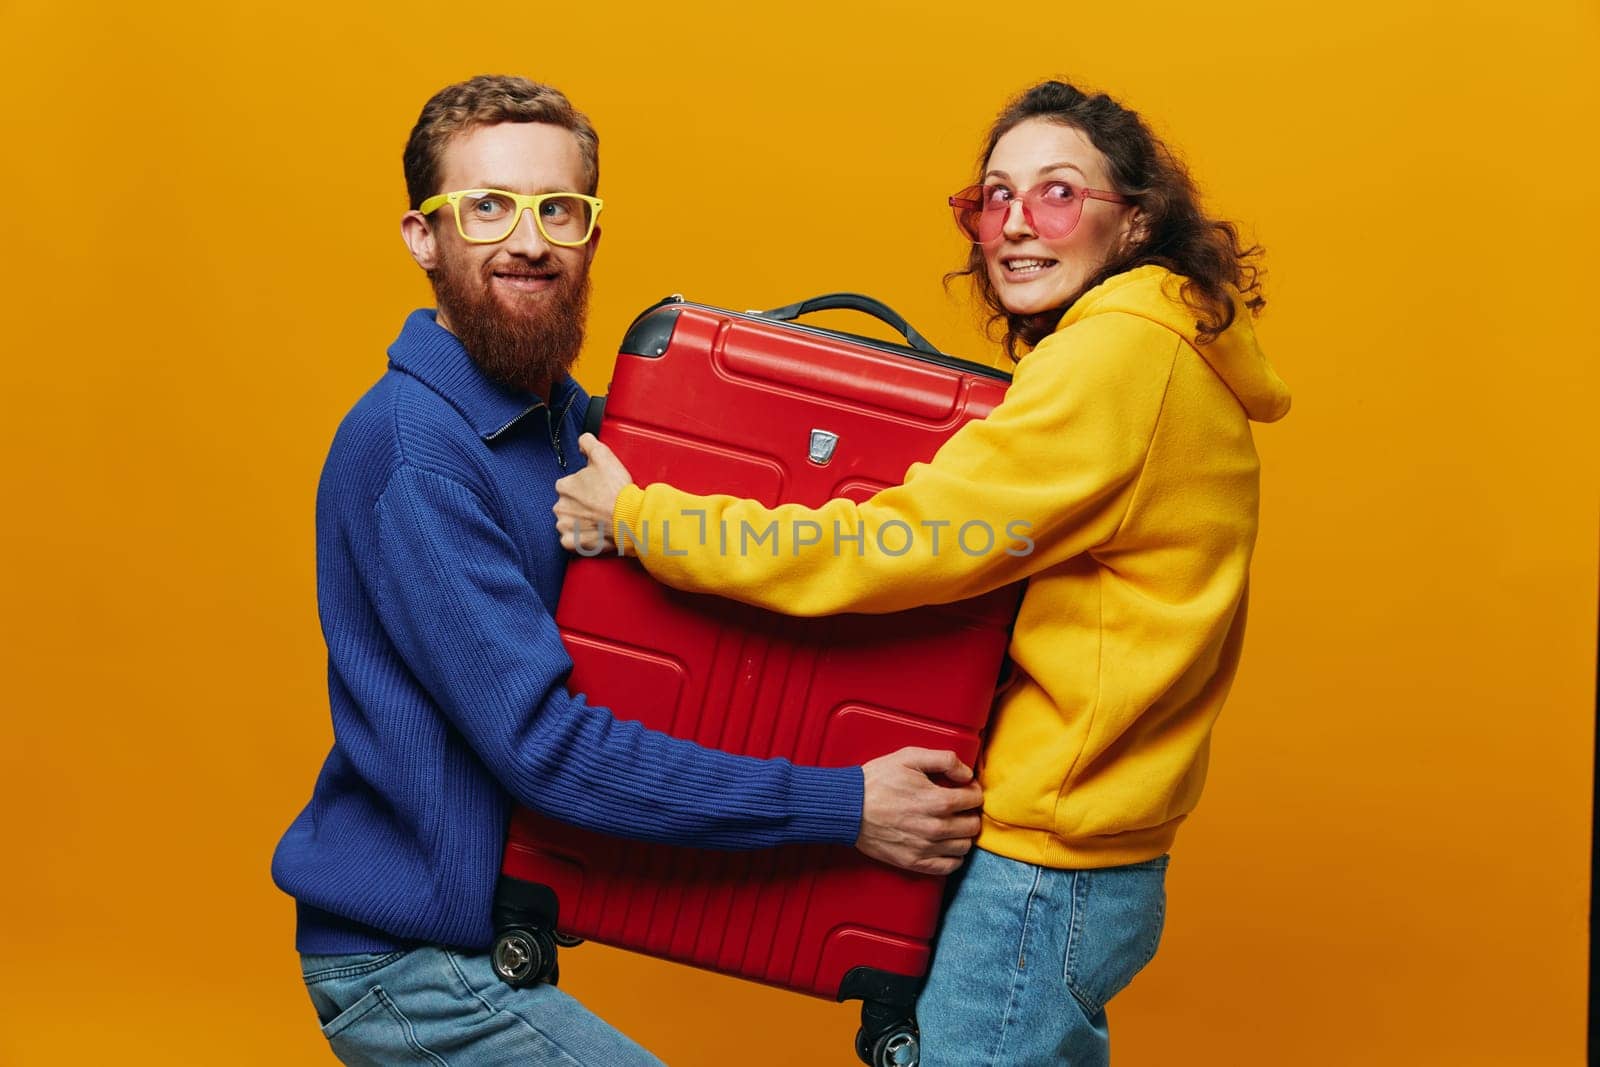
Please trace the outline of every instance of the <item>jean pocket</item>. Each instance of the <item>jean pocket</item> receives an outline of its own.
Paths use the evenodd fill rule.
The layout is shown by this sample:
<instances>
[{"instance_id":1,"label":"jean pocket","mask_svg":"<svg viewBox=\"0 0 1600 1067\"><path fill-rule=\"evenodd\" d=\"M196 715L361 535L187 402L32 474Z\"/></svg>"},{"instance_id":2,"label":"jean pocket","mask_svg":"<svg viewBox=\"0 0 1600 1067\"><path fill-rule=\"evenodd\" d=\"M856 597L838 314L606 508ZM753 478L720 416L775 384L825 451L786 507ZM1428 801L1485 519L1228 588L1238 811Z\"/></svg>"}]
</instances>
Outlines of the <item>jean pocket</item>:
<instances>
[{"instance_id":1,"label":"jean pocket","mask_svg":"<svg viewBox=\"0 0 1600 1067\"><path fill-rule=\"evenodd\" d=\"M407 955L408 950L401 949L388 952L324 956L302 955L302 980L309 986L370 974Z\"/></svg>"},{"instance_id":2,"label":"jean pocket","mask_svg":"<svg viewBox=\"0 0 1600 1067\"><path fill-rule=\"evenodd\" d=\"M366 993L325 1023L321 1029L331 1049L341 1062L352 1067L384 1067L389 1064L444 1066L446 1061L428 1050L420 1043L410 1022L379 985L374 985Z\"/></svg>"},{"instance_id":3,"label":"jean pocket","mask_svg":"<svg viewBox=\"0 0 1600 1067\"><path fill-rule=\"evenodd\" d=\"M1063 974L1066 987L1089 1015L1095 1015L1143 969L1155 955L1164 925L1166 856L1131 866L1077 871L1074 878L1072 915Z\"/></svg>"}]
</instances>

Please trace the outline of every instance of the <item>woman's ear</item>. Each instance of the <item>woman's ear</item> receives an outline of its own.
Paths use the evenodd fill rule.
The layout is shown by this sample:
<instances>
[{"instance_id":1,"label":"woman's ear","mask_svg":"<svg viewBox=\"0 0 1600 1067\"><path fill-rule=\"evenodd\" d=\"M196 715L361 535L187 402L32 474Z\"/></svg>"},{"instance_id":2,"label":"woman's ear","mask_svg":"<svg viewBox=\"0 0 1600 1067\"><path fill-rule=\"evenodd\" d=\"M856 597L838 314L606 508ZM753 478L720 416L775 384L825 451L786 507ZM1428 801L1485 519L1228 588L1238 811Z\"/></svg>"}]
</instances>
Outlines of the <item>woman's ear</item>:
<instances>
[{"instance_id":1,"label":"woman's ear","mask_svg":"<svg viewBox=\"0 0 1600 1067\"><path fill-rule=\"evenodd\" d=\"M1139 248L1148 241L1150 235L1149 216L1141 209L1136 207L1130 213L1124 224L1122 243L1124 252L1131 252Z\"/></svg>"}]
</instances>

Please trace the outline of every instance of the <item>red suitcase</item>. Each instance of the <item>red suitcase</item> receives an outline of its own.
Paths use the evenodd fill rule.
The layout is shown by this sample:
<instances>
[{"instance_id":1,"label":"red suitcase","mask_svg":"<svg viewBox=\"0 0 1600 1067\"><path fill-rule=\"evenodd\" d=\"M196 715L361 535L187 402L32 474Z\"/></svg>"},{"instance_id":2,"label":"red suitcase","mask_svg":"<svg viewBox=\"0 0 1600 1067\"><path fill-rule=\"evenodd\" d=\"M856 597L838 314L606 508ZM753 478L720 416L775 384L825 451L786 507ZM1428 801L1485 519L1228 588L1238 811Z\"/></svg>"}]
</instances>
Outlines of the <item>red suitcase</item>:
<instances>
[{"instance_id":1,"label":"red suitcase","mask_svg":"<svg viewBox=\"0 0 1600 1067\"><path fill-rule=\"evenodd\" d=\"M825 766L855 765L910 744L953 750L970 765L977 755L1020 593L1017 586L961 603L882 616L791 619L713 597L680 593L654 582L633 559L610 557L572 560L556 617L575 664L568 687L615 714L726 751ZM640 315L622 342L609 394L591 404L590 423L642 484L663 481L695 493L719 492L816 506L835 496L862 499L901 481L910 463L927 459L965 420L986 415L1002 398L1009 378L1001 371L940 355L888 308L863 296L837 294L762 314L728 312L671 298ZM554 975L555 944L588 939L824 997L865 1001L856 1051L869 1063L915 1063L917 1042L910 1009L927 969L944 880L891 869L845 846L797 846L747 854L634 843L574 828L521 809L513 816L496 905L495 967L504 981L525 985ZM842 307L870 312L908 338L899 345L787 322L808 311Z\"/></svg>"}]
</instances>

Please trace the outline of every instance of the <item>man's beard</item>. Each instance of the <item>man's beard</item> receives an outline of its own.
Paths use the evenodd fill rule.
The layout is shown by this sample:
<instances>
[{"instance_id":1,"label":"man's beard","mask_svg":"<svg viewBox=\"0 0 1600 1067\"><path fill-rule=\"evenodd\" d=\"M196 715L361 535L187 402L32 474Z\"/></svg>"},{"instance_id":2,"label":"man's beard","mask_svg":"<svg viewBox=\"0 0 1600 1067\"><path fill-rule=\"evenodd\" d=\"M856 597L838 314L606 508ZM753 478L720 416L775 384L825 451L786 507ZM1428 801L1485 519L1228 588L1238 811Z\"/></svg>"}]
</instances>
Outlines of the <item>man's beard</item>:
<instances>
[{"instance_id":1,"label":"man's beard","mask_svg":"<svg viewBox=\"0 0 1600 1067\"><path fill-rule=\"evenodd\" d=\"M540 395L566 373L578 356L584 336L590 282L586 269L561 271L547 290L502 301L492 290L490 265L443 261L430 275L438 305L467 353L486 376L509 388ZM514 256L515 266L521 269L537 268L538 262Z\"/></svg>"}]
</instances>

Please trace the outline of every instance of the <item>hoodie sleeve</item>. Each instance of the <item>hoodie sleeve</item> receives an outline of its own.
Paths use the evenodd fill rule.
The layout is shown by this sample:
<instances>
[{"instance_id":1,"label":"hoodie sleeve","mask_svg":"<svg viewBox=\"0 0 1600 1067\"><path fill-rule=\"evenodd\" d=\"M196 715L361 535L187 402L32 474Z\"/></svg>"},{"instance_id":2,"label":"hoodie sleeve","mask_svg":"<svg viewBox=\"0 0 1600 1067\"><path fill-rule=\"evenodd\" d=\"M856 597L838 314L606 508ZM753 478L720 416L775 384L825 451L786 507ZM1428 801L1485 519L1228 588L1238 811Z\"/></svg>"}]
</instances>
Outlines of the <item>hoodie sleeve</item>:
<instances>
[{"instance_id":1,"label":"hoodie sleeve","mask_svg":"<svg viewBox=\"0 0 1600 1067\"><path fill-rule=\"evenodd\" d=\"M1182 339L1161 325L1129 313L1091 317L1051 335L1022 360L1005 399L986 419L970 422L948 440L930 462L911 465L902 485L884 490L863 503L838 498L815 510L791 504L772 508L726 495L694 496L664 484L624 488L612 516L618 541L660 581L683 590L715 594L790 615L813 616L845 612L884 613L972 597L1022 579L1099 545L1117 532L1143 469Z\"/></svg>"}]
</instances>

